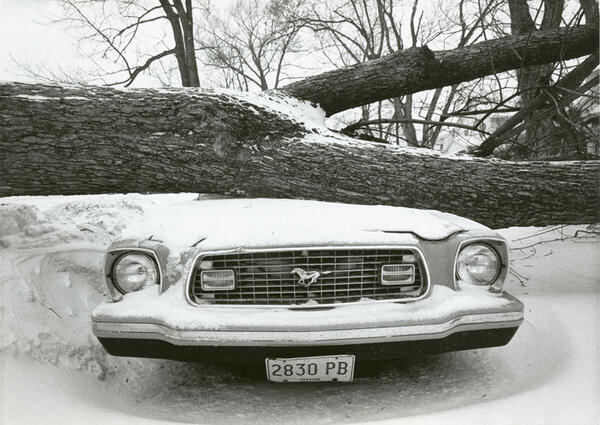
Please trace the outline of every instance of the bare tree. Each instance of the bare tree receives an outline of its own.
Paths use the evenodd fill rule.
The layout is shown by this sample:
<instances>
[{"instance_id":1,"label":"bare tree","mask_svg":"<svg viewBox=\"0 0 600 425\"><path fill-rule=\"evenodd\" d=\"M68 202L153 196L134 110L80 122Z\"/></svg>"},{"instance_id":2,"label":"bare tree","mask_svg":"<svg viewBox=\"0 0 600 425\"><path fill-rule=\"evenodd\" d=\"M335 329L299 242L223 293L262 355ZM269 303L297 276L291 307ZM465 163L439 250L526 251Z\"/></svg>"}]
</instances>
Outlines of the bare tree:
<instances>
[{"instance_id":1,"label":"bare tree","mask_svg":"<svg viewBox=\"0 0 600 425\"><path fill-rule=\"evenodd\" d=\"M193 8L191 0L106 0L60 0L65 13L56 21L83 28L87 33L80 41L80 46L93 61L108 60L112 63L111 69L106 69L99 62L100 74L103 82L109 85L130 85L144 72L149 70L152 65L169 57L175 57L182 86L200 86L195 53ZM170 34L172 41L166 40L162 34ZM156 43L151 42L158 37Z\"/></svg>"},{"instance_id":2,"label":"bare tree","mask_svg":"<svg viewBox=\"0 0 600 425\"><path fill-rule=\"evenodd\" d=\"M579 64L571 64L561 59L555 63L533 66L524 66L517 70L518 87L505 99L501 99L497 107L506 106L510 101L517 100L518 112L500 125L473 151L479 155L490 155L499 145L504 148L495 152L504 156L519 159L568 159L585 158L598 149L589 149L591 140L597 145L592 129L584 122L585 111L581 107L571 108L571 104L583 95L595 99L595 103L587 102L587 109L598 103L598 96L592 92L598 88L598 77L589 77L598 65L598 55L594 54ZM561 23L568 26L578 23L584 19L592 25L598 25L598 3L594 0L584 0L579 3L580 8L571 12L570 20L567 18L565 2L561 0L545 0L534 3L528 3L523 0L508 0L511 22L511 33L516 34L530 34L550 28L557 28Z\"/></svg>"},{"instance_id":3,"label":"bare tree","mask_svg":"<svg viewBox=\"0 0 600 425\"><path fill-rule=\"evenodd\" d=\"M314 7L303 18L308 26L319 36L322 50L329 62L339 67L375 59L387 54L430 44L442 39L458 47L464 47L481 39L487 25L486 18L498 8L501 2L497 0L487 0L479 11L473 1L461 0L458 5L454 2L438 3L424 3L414 0L407 4L390 0L375 0L369 1L345 0L330 6ZM416 99L411 95L394 98L376 104L363 106L360 120L344 128L346 132L358 130L385 140L402 140L412 146L433 148L445 123L451 116L451 110L458 86L441 87L431 92L419 95Z\"/></svg>"},{"instance_id":4,"label":"bare tree","mask_svg":"<svg viewBox=\"0 0 600 425\"><path fill-rule=\"evenodd\" d=\"M564 102L567 98L575 99L572 94L563 97L564 92L552 93L553 87L575 64L561 60L556 63L522 68L517 71L517 78L511 73L494 72L491 76L459 85L438 88L433 91L363 106L360 120L345 127L343 131L357 134L366 133L369 140L401 138L410 145L434 148L443 128L448 135L449 129L465 128L470 135L462 139L464 144L473 148L492 135L485 129L505 128L499 115L516 111L528 104L542 92L546 95L545 115L534 111L525 118L523 139L518 137L519 132L504 140L510 142L509 148L497 153L514 158L584 158L589 155L588 146L593 137L588 126L579 119L582 111L576 110L570 112L569 104ZM469 1L452 2L449 12L442 7L434 11L438 20L432 31L418 0L395 11L392 1L376 0L370 2L345 0L321 11L317 8L308 16L309 25L317 34L321 34L322 46L330 62L346 65L378 57L383 53L414 47L427 41L433 45L441 39L446 43L456 43L457 47L507 34L507 26L511 26L513 34L527 34L540 30L575 25L585 16L586 23L598 22L597 3L593 0L583 0L579 12L572 3L568 14L562 0L543 0L528 3L523 0ZM571 89L583 93L583 78ZM410 9L410 19L402 26L401 11L405 17ZM452 140L460 139L462 134L452 131ZM427 3L428 10L434 8L436 4ZM385 16L396 16L387 23ZM594 85L588 81L587 90Z\"/></svg>"},{"instance_id":5,"label":"bare tree","mask_svg":"<svg viewBox=\"0 0 600 425\"><path fill-rule=\"evenodd\" d=\"M263 90L279 87L292 74L287 70L294 66L289 57L300 51L298 33L301 28L299 22L288 19L289 11L301 6L301 0L291 2L280 0L235 0L224 15L209 0L200 5L201 24L196 35L201 61L209 68L217 70L225 86L247 91L253 88Z\"/></svg>"},{"instance_id":6,"label":"bare tree","mask_svg":"<svg viewBox=\"0 0 600 425\"><path fill-rule=\"evenodd\" d=\"M551 83L554 64L546 64L533 67L525 67L517 71L518 85L521 105L528 105L540 92L542 87L548 87ZM548 117L539 117L537 122L533 122L533 114L529 114L524 120L529 123L526 133L527 144L529 149L521 149L521 155L533 156L549 149L543 149L544 140L556 129L553 121ZM532 17L529 5L525 0L508 0L511 20L511 34L520 34L532 32L538 29L534 20L536 16ZM544 8L542 20L539 25L539 29L556 28L560 25L564 7L564 0L543 0L539 6ZM540 14L539 8L536 15Z\"/></svg>"},{"instance_id":7,"label":"bare tree","mask_svg":"<svg viewBox=\"0 0 600 425\"><path fill-rule=\"evenodd\" d=\"M192 0L112 0L104 2L92 0L62 0L69 14L63 20L81 25L90 32L81 43L92 47L91 58L110 58L117 65L102 76L105 83L131 85L143 72L151 72L165 85L172 85L171 71L178 71L182 86L199 86L196 51L208 70L217 70L218 85L244 90L264 90L280 87L284 81L306 74L298 62L298 54L305 46L308 32L301 33L302 27L312 30L326 59L337 68L376 59L389 54L422 47L429 57L435 59L434 44L460 48L494 36L505 36L509 25L513 34L530 34L540 30L557 28L561 22L568 26L581 22L598 23L597 0L580 0L580 11L571 12L568 20L564 0L469 0L430 2L415 0L334 0L324 3L305 0L235 0L226 13L207 0L192 7ZM405 142L411 146L437 148L442 133L474 148L485 139L481 154L490 146L508 145L496 153L511 158L568 157L585 157L590 137L588 126L580 121L583 111L573 110L562 99L566 89L581 92L583 78L576 86L562 88L563 92L550 93L556 83L574 65L559 60L557 63L518 69L517 74L494 72L489 76L457 85L436 88L432 91L395 97L360 106L360 117L344 124L344 130L371 140ZM546 93L544 108L554 113L542 115L534 111L523 117L522 131L511 131L498 139L496 129L505 130L498 115L526 107L542 92ZM148 41L153 31L166 31L173 39L163 37L154 44ZM450 130L459 128L469 133L466 137ZM201 25L194 26L194 12Z\"/></svg>"}]
</instances>

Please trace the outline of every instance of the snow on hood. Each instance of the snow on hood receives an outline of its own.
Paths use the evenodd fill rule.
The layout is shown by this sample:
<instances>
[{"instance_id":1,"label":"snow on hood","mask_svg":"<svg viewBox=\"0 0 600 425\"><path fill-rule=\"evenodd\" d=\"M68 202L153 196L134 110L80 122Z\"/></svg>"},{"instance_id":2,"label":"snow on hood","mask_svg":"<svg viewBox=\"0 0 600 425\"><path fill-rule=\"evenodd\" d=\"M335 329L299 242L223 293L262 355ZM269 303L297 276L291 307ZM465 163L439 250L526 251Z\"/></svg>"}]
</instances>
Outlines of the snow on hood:
<instances>
[{"instance_id":1,"label":"snow on hood","mask_svg":"<svg viewBox=\"0 0 600 425\"><path fill-rule=\"evenodd\" d=\"M162 241L172 250L183 249L194 246L204 249L220 249L240 247L261 247L289 245L302 246L350 243L382 243L401 240L393 237L403 233L406 242L417 236L423 239L440 240L458 232L475 229L487 229L487 227L467 219L437 211L385 206L371 206L300 200L266 199L222 199L187 201L156 210L148 214L145 219L124 230L121 236L125 239L150 239Z\"/></svg>"}]
</instances>

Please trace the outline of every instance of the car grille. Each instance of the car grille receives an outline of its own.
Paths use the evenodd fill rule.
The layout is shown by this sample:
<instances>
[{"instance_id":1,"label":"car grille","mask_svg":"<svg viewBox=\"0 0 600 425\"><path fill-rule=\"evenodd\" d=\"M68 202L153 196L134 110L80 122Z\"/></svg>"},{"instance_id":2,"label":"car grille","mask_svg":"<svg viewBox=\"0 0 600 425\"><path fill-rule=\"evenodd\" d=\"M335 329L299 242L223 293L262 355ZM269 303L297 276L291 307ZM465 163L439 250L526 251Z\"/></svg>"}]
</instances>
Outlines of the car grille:
<instances>
[{"instance_id":1,"label":"car grille","mask_svg":"<svg viewBox=\"0 0 600 425\"><path fill-rule=\"evenodd\" d=\"M272 251L212 253L199 257L196 262L189 290L191 300L220 304L249 305L295 305L310 302L317 305L355 302L365 298L373 300L382 300L416 298L424 294L428 286L424 263L417 250L409 249L381 249L377 248L363 249L311 249L305 249ZM215 270L233 270L235 278L235 290L210 291L202 290L200 267ZM414 270L414 278L412 282L395 285L382 285L381 269L383 265L396 265L407 264L406 270ZM296 267L305 271L318 271L321 275L315 282L306 287L299 283L299 275L291 273Z\"/></svg>"}]
</instances>

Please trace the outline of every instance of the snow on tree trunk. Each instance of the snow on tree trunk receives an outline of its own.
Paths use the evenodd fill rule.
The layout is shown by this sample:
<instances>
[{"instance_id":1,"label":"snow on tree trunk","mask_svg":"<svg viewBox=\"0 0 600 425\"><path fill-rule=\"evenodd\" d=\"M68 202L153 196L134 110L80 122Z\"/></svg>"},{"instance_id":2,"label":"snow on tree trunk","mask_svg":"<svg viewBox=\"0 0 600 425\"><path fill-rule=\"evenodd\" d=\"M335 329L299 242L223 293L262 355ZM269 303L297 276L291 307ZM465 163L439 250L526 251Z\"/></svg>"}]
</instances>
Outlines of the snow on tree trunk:
<instances>
[{"instance_id":1,"label":"snow on tree trunk","mask_svg":"<svg viewBox=\"0 0 600 425\"><path fill-rule=\"evenodd\" d=\"M317 112L293 99L193 89L149 90L123 90L95 87L53 86L6 83L0 84L0 196L142 192L181 192L226 193L249 196L306 198L354 203L398 205L442 210L471 218L494 227L598 222L600 161L562 163L528 162L519 163L484 159L460 159L351 139L312 125L307 116Z\"/></svg>"}]
</instances>

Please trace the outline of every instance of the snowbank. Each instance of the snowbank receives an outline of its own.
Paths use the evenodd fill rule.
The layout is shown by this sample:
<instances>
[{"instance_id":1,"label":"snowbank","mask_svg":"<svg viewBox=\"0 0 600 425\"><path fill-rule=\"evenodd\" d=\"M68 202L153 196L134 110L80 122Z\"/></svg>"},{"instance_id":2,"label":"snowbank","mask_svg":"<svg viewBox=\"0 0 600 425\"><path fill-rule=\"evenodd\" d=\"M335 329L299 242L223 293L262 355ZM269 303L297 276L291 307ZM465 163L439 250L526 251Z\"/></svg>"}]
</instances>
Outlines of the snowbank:
<instances>
[{"instance_id":1,"label":"snowbank","mask_svg":"<svg viewBox=\"0 0 600 425\"><path fill-rule=\"evenodd\" d=\"M92 309L108 296L101 280L102 251L128 227L160 209L195 199L195 194L142 196L136 194L65 197L17 197L0 199L0 351L2 358L2 423L150 423L172 421L219 423L344 422L387 420L391 423L462 423L515 424L527 423L586 424L598 423L599 373L600 238L584 226L545 228L513 228L500 231L511 242L512 270L506 289L526 303L526 321L508 347L454 353L387 364L379 376L363 379L352 385L276 385L231 374L229 370L214 366L192 365L159 360L123 359L106 355L90 332L89 317Z\"/></svg>"},{"instance_id":2,"label":"snowbank","mask_svg":"<svg viewBox=\"0 0 600 425\"><path fill-rule=\"evenodd\" d=\"M3 355L26 356L42 362L86 371L101 378L115 366L110 357L106 355L90 333L89 317L93 308L108 297L101 273L104 250L128 224L142 218L147 211L162 205L196 197L194 194L159 196L121 195L78 197L15 197L0 199L0 279L2 316L0 338L0 349Z\"/></svg>"}]
</instances>

